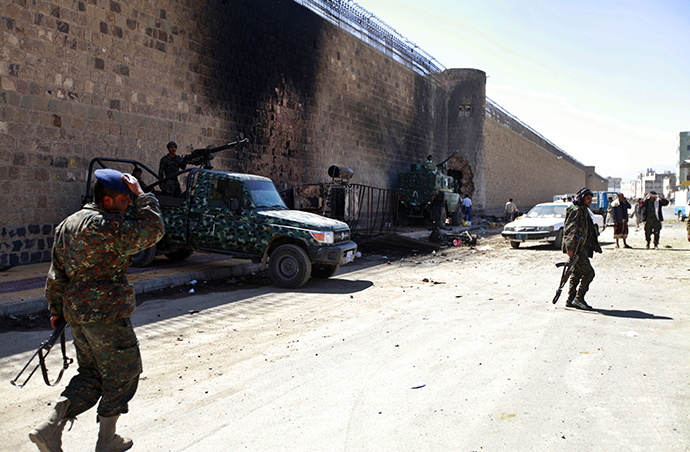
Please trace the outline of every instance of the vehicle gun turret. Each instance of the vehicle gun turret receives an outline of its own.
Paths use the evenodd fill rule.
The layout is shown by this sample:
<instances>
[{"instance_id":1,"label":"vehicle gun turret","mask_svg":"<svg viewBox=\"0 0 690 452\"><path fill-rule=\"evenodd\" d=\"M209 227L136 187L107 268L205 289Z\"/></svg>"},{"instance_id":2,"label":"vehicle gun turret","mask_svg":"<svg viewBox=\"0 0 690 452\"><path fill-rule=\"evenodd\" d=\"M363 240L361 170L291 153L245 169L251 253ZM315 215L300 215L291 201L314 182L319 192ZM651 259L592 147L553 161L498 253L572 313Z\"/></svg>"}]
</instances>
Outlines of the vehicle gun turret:
<instances>
[{"instance_id":1,"label":"vehicle gun turret","mask_svg":"<svg viewBox=\"0 0 690 452\"><path fill-rule=\"evenodd\" d=\"M199 166L205 169L214 169L210 162L218 153L222 151L243 143L249 142L248 138L244 138L244 139L229 143L216 147L210 147L198 149L193 149L191 153L186 155L182 156L182 160L185 165Z\"/></svg>"}]
</instances>

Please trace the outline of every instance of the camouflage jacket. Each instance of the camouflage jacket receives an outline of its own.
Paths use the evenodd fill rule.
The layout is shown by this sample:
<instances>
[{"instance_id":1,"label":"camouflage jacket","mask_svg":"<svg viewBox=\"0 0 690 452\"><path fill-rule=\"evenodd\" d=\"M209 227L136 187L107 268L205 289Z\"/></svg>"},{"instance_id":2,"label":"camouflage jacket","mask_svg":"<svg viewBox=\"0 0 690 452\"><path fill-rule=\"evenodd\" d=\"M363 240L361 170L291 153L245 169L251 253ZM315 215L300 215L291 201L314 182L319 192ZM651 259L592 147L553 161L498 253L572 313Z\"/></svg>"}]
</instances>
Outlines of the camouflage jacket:
<instances>
[{"instance_id":1,"label":"camouflage jacket","mask_svg":"<svg viewBox=\"0 0 690 452\"><path fill-rule=\"evenodd\" d=\"M586 252L590 258L594 251L600 252L601 251L594 225L587 208L583 206L572 205L566 210L566 214L562 247L562 251L566 253L571 250L575 251L581 240L581 250Z\"/></svg>"},{"instance_id":2,"label":"camouflage jacket","mask_svg":"<svg viewBox=\"0 0 690 452\"><path fill-rule=\"evenodd\" d=\"M46 283L46 297L51 315L64 316L68 323L84 323L130 317L135 311L135 300L133 288L127 281L125 274L131 262L132 255L155 244L164 235L164 225L158 201L153 194L144 194L137 197L133 207L126 214L105 211L102 207L90 203L64 220L56 229L51 264Z\"/></svg>"},{"instance_id":3,"label":"camouflage jacket","mask_svg":"<svg viewBox=\"0 0 690 452\"><path fill-rule=\"evenodd\" d=\"M183 162L181 157L179 156L172 157L168 154L167 154L161 158L159 165L159 177L162 179L166 177L171 176L187 166Z\"/></svg>"}]
</instances>

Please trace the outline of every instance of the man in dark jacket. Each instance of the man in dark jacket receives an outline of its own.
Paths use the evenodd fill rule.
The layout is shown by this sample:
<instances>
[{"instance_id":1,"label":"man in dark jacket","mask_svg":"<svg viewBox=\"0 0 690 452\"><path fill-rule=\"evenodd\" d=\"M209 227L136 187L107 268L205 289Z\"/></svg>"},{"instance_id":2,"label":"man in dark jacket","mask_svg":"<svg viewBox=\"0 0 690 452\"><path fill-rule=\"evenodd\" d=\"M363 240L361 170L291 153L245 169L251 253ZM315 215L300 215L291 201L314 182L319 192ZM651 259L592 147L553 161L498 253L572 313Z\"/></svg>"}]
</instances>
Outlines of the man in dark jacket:
<instances>
[{"instance_id":1,"label":"man in dark jacket","mask_svg":"<svg viewBox=\"0 0 690 452\"><path fill-rule=\"evenodd\" d=\"M128 403L135 394L142 365L137 339L130 320L136 306L133 288L127 281L125 274L134 254L155 244L164 235L164 225L158 201L153 194L144 194L136 178L111 169L95 170L94 203L90 203L66 219L56 228L51 264L46 285L46 297L51 315L51 324L55 328L64 318L70 327L79 363L78 373L73 377L57 402L50 418L31 431L29 436L42 452L62 451L61 436L65 423L99 403L97 411L100 428L96 452L122 452L132 447L132 440L115 434L115 427L119 415L128 411ZM133 193L136 198L133 209L126 214Z\"/></svg>"},{"instance_id":2,"label":"man in dark jacket","mask_svg":"<svg viewBox=\"0 0 690 452\"><path fill-rule=\"evenodd\" d=\"M645 230L646 248L649 249L651 240L653 235L654 249L658 249L658 247L663 218L662 207L668 205L669 201L662 196L657 195L656 191L650 191L650 193L646 196L642 206L642 220L645 225Z\"/></svg>"},{"instance_id":3,"label":"man in dark jacket","mask_svg":"<svg viewBox=\"0 0 690 452\"><path fill-rule=\"evenodd\" d=\"M562 250L571 260L576 253L578 258L570 280L569 292L566 306L586 310L592 310L592 307L587 304L584 297L595 275L594 270L591 265L589 258L593 256L593 252L603 253L598 241L597 234L588 209L592 202L593 193L587 188L582 188L577 194L572 206L567 207Z\"/></svg>"}]
</instances>

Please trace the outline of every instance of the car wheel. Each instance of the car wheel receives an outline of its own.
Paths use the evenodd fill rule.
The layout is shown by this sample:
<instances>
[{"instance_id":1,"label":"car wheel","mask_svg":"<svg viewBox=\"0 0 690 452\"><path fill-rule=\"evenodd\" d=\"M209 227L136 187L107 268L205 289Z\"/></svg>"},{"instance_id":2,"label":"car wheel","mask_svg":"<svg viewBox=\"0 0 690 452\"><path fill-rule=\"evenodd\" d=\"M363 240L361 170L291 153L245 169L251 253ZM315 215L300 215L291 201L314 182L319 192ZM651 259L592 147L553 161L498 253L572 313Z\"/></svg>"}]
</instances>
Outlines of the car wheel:
<instances>
[{"instance_id":1,"label":"car wheel","mask_svg":"<svg viewBox=\"0 0 690 452\"><path fill-rule=\"evenodd\" d=\"M152 262L156 255L156 246L154 245L135 254L132 256L132 260L131 267L144 267L148 265Z\"/></svg>"},{"instance_id":2,"label":"car wheel","mask_svg":"<svg viewBox=\"0 0 690 452\"><path fill-rule=\"evenodd\" d=\"M558 250L562 248L563 233L563 229L559 229L556 238L554 242L554 248ZM598 231L598 226L595 225L595 227ZM597 233L598 236L598 232Z\"/></svg>"},{"instance_id":3,"label":"car wheel","mask_svg":"<svg viewBox=\"0 0 690 452\"><path fill-rule=\"evenodd\" d=\"M270 257L269 266L269 274L274 284L279 287L288 288L298 288L306 284L311 274L312 268L311 262L306 252L302 248L297 245L291 244L286 244L280 246L274 250Z\"/></svg>"},{"instance_id":4,"label":"car wheel","mask_svg":"<svg viewBox=\"0 0 690 452\"><path fill-rule=\"evenodd\" d=\"M515 249L519 248L520 244L520 242L516 241L511 241L510 243L511 247Z\"/></svg>"},{"instance_id":5,"label":"car wheel","mask_svg":"<svg viewBox=\"0 0 690 452\"><path fill-rule=\"evenodd\" d=\"M182 261L186 259L192 255L194 250L190 249L181 249L173 252L167 253L165 255L169 260L174 261Z\"/></svg>"},{"instance_id":6,"label":"car wheel","mask_svg":"<svg viewBox=\"0 0 690 452\"><path fill-rule=\"evenodd\" d=\"M332 277L338 270L340 266L339 265L321 264L313 264L312 267L311 276L315 278L322 279L326 279Z\"/></svg>"},{"instance_id":7,"label":"car wheel","mask_svg":"<svg viewBox=\"0 0 690 452\"><path fill-rule=\"evenodd\" d=\"M679 211L678 214L678 220L679 222L683 222L684 221L684 217L683 213Z\"/></svg>"}]
</instances>

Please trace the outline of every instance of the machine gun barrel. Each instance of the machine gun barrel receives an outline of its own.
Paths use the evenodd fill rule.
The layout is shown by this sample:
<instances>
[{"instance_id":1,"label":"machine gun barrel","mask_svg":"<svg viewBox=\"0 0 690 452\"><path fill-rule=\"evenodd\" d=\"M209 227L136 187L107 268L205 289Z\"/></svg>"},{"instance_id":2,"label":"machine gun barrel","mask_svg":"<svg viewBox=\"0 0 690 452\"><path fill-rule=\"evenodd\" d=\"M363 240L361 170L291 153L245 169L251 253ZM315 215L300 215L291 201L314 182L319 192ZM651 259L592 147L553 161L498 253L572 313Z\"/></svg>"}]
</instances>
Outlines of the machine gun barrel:
<instances>
[{"instance_id":1,"label":"machine gun barrel","mask_svg":"<svg viewBox=\"0 0 690 452\"><path fill-rule=\"evenodd\" d=\"M454 151L450 156L440 163L436 165L437 168L441 168L442 166L443 165L456 155L457 155L458 151Z\"/></svg>"},{"instance_id":2,"label":"machine gun barrel","mask_svg":"<svg viewBox=\"0 0 690 452\"><path fill-rule=\"evenodd\" d=\"M211 148L193 149L191 153L181 157L184 164L199 166L203 166L207 169L213 169L209 162L220 152L235 146L239 144L249 142L248 138L229 143L216 147Z\"/></svg>"}]
</instances>

